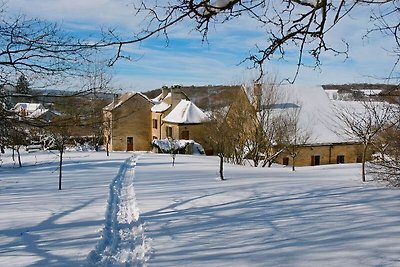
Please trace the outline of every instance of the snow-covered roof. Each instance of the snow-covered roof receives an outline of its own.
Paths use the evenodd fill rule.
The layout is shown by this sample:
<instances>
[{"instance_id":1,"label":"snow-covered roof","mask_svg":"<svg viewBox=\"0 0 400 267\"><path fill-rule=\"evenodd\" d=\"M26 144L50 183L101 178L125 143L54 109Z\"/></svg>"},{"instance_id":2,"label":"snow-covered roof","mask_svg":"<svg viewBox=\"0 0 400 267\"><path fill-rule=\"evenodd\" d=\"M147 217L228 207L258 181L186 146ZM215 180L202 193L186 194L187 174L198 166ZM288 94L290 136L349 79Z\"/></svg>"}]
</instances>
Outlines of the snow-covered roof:
<instances>
[{"instance_id":1,"label":"snow-covered roof","mask_svg":"<svg viewBox=\"0 0 400 267\"><path fill-rule=\"evenodd\" d=\"M40 116L48 111L42 104L36 103L18 103L13 107L14 112L20 113L24 113L22 115L33 118L41 117Z\"/></svg>"},{"instance_id":2,"label":"snow-covered roof","mask_svg":"<svg viewBox=\"0 0 400 267\"><path fill-rule=\"evenodd\" d=\"M178 104L163 120L163 121L167 122L185 124L193 124L200 123L206 120L207 118L203 111L198 108L193 102L185 100L181 100Z\"/></svg>"},{"instance_id":3,"label":"snow-covered roof","mask_svg":"<svg viewBox=\"0 0 400 267\"><path fill-rule=\"evenodd\" d=\"M168 104L164 102L161 102L157 104L152 107L151 110L153 112L163 112L167 110L171 105Z\"/></svg>"},{"instance_id":4,"label":"snow-covered roof","mask_svg":"<svg viewBox=\"0 0 400 267\"><path fill-rule=\"evenodd\" d=\"M36 118L37 118L43 115L44 114L50 110L47 109L40 109L36 110L29 115L29 117Z\"/></svg>"},{"instance_id":5,"label":"snow-covered roof","mask_svg":"<svg viewBox=\"0 0 400 267\"><path fill-rule=\"evenodd\" d=\"M163 101L171 97L171 92L168 92L165 97L163 97L163 93L159 94L158 96L152 99L151 100L155 103Z\"/></svg>"},{"instance_id":6,"label":"snow-covered roof","mask_svg":"<svg viewBox=\"0 0 400 267\"><path fill-rule=\"evenodd\" d=\"M294 110L298 110L299 124L299 129L309 135L307 143L312 144L325 144L334 143L353 142L355 140L344 134L343 127L343 123L338 118L333 104L321 86L310 86L288 85L279 86L278 92L281 97L275 105L278 112Z\"/></svg>"},{"instance_id":7,"label":"snow-covered roof","mask_svg":"<svg viewBox=\"0 0 400 267\"><path fill-rule=\"evenodd\" d=\"M17 111L26 110L27 112L31 112L35 111L39 109L44 109L43 105L42 104L34 103L18 103L14 106L14 110Z\"/></svg>"}]
</instances>

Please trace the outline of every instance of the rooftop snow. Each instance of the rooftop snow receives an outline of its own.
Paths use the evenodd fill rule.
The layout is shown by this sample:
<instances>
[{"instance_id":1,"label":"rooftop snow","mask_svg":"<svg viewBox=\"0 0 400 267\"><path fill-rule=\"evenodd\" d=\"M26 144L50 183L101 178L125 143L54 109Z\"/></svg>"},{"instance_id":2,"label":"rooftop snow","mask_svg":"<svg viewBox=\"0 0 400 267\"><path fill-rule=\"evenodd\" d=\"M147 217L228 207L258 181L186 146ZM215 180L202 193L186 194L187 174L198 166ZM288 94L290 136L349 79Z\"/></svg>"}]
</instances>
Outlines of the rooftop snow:
<instances>
[{"instance_id":1,"label":"rooftop snow","mask_svg":"<svg viewBox=\"0 0 400 267\"><path fill-rule=\"evenodd\" d=\"M15 111L21 111L22 109L27 111L28 112L33 112L39 109L44 109L42 105L37 103L17 103L14 108Z\"/></svg>"},{"instance_id":2,"label":"rooftop snow","mask_svg":"<svg viewBox=\"0 0 400 267\"><path fill-rule=\"evenodd\" d=\"M191 124L201 123L203 121L207 119L207 118L203 111L200 110L195 104L190 101L185 100L181 100L178 104L162 121L174 123Z\"/></svg>"},{"instance_id":3,"label":"rooftop snow","mask_svg":"<svg viewBox=\"0 0 400 267\"><path fill-rule=\"evenodd\" d=\"M299 127L301 131L306 132L309 136L308 143L313 144L338 143L355 141L345 134L339 134L344 132L341 127L343 127L341 122L338 119L332 102L321 86L303 86L285 85L278 88L280 99L274 105L280 109L289 111L296 108L300 108L298 116L299 116Z\"/></svg>"},{"instance_id":4,"label":"rooftop snow","mask_svg":"<svg viewBox=\"0 0 400 267\"><path fill-rule=\"evenodd\" d=\"M41 116L43 114L48 111L42 104L34 103L17 103L14 107L13 111L14 110L16 112L26 112L26 114L25 115L32 118L36 118Z\"/></svg>"},{"instance_id":5,"label":"rooftop snow","mask_svg":"<svg viewBox=\"0 0 400 267\"><path fill-rule=\"evenodd\" d=\"M168 104L164 102L160 102L159 104L154 105L151 109L152 112L163 112L167 110L171 105Z\"/></svg>"}]
</instances>

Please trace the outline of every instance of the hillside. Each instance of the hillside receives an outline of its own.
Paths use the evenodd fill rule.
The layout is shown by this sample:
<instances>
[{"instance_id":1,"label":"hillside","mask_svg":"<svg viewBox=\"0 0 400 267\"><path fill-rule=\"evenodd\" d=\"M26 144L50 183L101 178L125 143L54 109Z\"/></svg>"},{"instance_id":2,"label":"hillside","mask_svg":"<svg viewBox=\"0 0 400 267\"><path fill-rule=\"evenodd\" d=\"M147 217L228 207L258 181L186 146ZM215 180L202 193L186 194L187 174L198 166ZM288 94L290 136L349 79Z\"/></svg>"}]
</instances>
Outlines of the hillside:
<instances>
[{"instance_id":1,"label":"hillside","mask_svg":"<svg viewBox=\"0 0 400 267\"><path fill-rule=\"evenodd\" d=\"M225 106L228 100L233 98L237 93L241 86L230 86L220 85L218 86L183 86L179 89L186 94L190 100L196 104L199 107L205 110L212 109L210 108ZM157 89L143 93L150 98L154 98L160 94L161 94L161 89Z\"/></svg>"}]
</instances>

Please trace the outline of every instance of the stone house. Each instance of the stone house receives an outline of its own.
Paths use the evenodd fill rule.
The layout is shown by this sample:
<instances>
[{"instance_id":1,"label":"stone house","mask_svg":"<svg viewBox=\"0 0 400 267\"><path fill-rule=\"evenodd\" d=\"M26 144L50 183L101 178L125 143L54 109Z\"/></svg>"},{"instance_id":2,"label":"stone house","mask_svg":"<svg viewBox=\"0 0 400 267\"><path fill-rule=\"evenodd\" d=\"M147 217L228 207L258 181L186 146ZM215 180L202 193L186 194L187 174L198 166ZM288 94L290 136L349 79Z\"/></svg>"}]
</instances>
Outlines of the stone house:
<instances>
[{"instance_id":1,"label":"stone house","mask_svg":"<svg viewBox=\"0 0 400 267\"><path fill-rule=\"evenodd\" d=\"M47 111L48 109L45 108L42 104L38 103L17 103L12 110L20 116L23 117L30 117L34 118L38 117Z\"/></svg>"},{"instance_id":2,"label":"stone house","mask_svg":"<svg viewBox=\"0 0 400 267\"><path fill-rule=\"evenodd\" d=\"M110 151L133 151L137 150L142 151L148 151L150 148L150 143L152 135L151 126L151 114L150 110L153 104L145 95L135 92L125 93L119 97L115 97L112 103L103 108L105 133L105 141Z\"/></svg>"},{"instance_id":3,"label":"stone house","mask_svg":"<svg viewBox=\"0 0 400 267\"><path fill-rule=\"evenodd\" d=\"M166 87L163 87L160 95L153 99L152 100L154 104L151 109L152 123L152 139L163 139L167 138L180 139L187 139L185 138L180 138L178 128L174 124L172 125L169 123L166 124L164 120L167 115L177 107L179 103L183 100L190 102L186 94L181 91L179 87L175 86L170 89Z\"/></svg>"},{"instance_id":4,"label":"stone house","mask_svg":"<svg viewBox=\"0 0 400 267\"><path fill-rule=\"evenodd\" d=\"M50 122L52 121L60 115L57 111L52 110L48 108L45 108L43 104L37 103L17 103L12 110L14 112L22 119L23 117L27 118L40 120L44 122Z\"/></svg>"},{"instance_id":5,"label":"stone house","mask_svg":"<svg viewBox=\"0 0 400 267\"><path fill-rule=\"evenodd\" d=\"M113 102L104 108L105 134L106 143L109 150L118 151L147 151L151 149L151 141L155 139L163 139L167 138L178 139L195 139L201 120L205 119L205 114L192 102L188 98L177 86L170 88L164 87L161 94L154 99L150 99L143 94L134 92L124 94L119 97L114 99Z\"/></svg>"}]
</instances>

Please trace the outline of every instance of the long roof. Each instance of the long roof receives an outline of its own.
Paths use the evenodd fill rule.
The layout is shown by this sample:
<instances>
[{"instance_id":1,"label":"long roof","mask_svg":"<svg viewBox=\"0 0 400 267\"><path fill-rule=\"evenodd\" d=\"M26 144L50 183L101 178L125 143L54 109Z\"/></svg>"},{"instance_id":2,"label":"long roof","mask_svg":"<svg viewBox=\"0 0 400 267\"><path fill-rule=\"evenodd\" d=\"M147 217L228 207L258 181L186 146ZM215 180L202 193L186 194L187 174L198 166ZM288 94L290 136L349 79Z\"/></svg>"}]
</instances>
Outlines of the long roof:
<instances>
[{"instance_id":1,"label":"long roof","mask_svg":"<svg viewBox=\"0 0 400 267\"><path fill-rule=\"evenodd\" d=\"M352 142L356 141L355 139L345 134L343 123L339 119L332 102L321 86L282 85L277 90L279 96L278 100L273 107L277 113L282 112L288 116L291 116L293 110L298 112L298 124L300 132L309 136L308 137L307 144L326 144Z\"/></svg>"}]
</instances>

